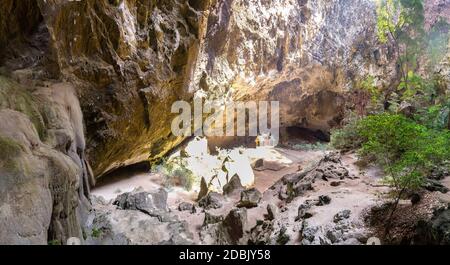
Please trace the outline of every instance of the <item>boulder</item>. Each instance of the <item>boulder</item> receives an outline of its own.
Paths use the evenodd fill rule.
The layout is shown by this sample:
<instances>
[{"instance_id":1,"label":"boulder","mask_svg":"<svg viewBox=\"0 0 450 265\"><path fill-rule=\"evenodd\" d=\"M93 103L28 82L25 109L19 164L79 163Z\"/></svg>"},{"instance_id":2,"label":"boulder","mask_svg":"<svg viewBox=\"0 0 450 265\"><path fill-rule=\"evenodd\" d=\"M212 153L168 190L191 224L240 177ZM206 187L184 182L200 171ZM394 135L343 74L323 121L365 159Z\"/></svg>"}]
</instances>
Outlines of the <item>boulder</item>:
<instances>
[{"instance_id":1,"label":"boulder","mask_svg":"<svg viewBox=\"0 0 450 265\"><path fill-rule=\"evenodd\" d=\"M224 185L223 190L223 194L227 196L232 196L238 194L239 194L245 189L242 185L239 176L235 174L229 181L228 183Z\"/></svg>"},{"instance_id":2,"label":"boulder","mask_svg":"<svg viewBox=\"0 0 450 265\"><path fill-rule=\"evenodd\" d=\"M198 194L197 200L200 200L208 194L209 190L208 186L204 177L201 178L200 186L200 190Z\"/></svg>"},{"instance_id":3,"label":"boulder","mask_svg":"<svg viewBox=\"0 0 450 265\"><path fill-rule=\"evenodd\" d=\"M262 159L258 159L254 161L251 166L252 166L252 168L256 170L262 168L264 165L264 160Z\"/></svg>"},{"instance_id":4,"label":"boulder","mask_svg":"<svg viewBox=\"0 0 450 265\"><path fill-rule=\"evenodd\" d=\"M163 218L166 216L164 214L168 212L167 201L167 197L168 195L164 188L161 188L154 192L146 192L135 190L137 191L129 192L117 196L113 203L115 205L119 208L125 210L135 210L140 211L151 216L160 217L158 218Z\"/></svg>"},{"instance_id":5,"label":"boulder","mask_svg":"<svg viewBox=\"0 0 450 265\"><path fill-rule=\"evenodd\" d=\"M243 208L241 207L250 208L257 207L257 206L260 201L262 197L262 194L255 188L250 188L252 189L245 190L241 192L241 198L238 204L238 207Z\"/></svg>"},{"instance_id":6,"label":"boulder","mask_svg":"<svg viewBox=\"0 0 450 265\"><path fill-rule=\"evenodd\" d=\"M413 206L414 205L415 205L420 202L421 198L421 197L418 193L414 193L410 195L410 200Z\"/></svg>"},{"instance_id":7,"label":"boulder","mask_svg":"<svg viewBox=\"0 0 450 265\"><path fill-rule=\"evenodd\" d=\"M194 205L194 204L187 202L183 202L179 204L178 209L180 211L189 211L191 213L196 213L196 209Z\"/></svg>"},{"instance_id":8,"label":"boulder","mask_svg":"<svg viewBox=\"0 0 450 265\"><path fill-rule=\"evenodd\" d=\"M337 223L343 220L350 218L351 212L350 210L344 210L339 212L334 216L333 220L336 224Z\"/></svg>"},{"instance_id":9,"label":"boulder","mask_svg":"<svg viewBox=\"0 0 450 265\"><path fill-rule=\"evenodd\" d=\"M231 210L224 220L223 225L226 230L232 244L237 244L242 237L243 237L245 229L247 222L247 209L245 208L236 208Z\"/></svg>"},{"instance_id":10,"label":"boulder","mask_svg":"<svg viewBox=\"0 0 450 265\"><path fill-rule=\"evenodd\" d=\"M430 179L426 179L425 184L424 182L423 187L427 190L432 192L437 191L441 192L442 193L446 193L450 190L448 188L441 184L438 180Z\"/></svg>"},{"instance_id":11,"label":"boulder","mask_svg":"<svg viewBox=\"0 0 450 265\"><path fill-rule=\"evenodd\" d=\"M379 238L375 237L371 237L367 240L366 245L381 245L381 240Z\"/></svg>"},{"instance_id":12,"label":"boulder","mask_svg":"<svg viewBox=\"0 0 450 265\"><path fill-rule=\"evenodd\" d=\"M201 207L207 210L208 209L217 209L222 207L223 206L222 202L224 199L224 197L220 194L216 192L210 192L199 201L198 204Z\"/></svg>"},{"instance_id":13,"label":"boulder","mask_svg":"<svg viewBox=\"0 0 450 265\"><path fill-rule=\"evenodd\" d=\"M219 223L223 221L224 219L225 218L221 215L214 215L208 212L205 212L205 218L204 216L203 226L207 226L207 225Z\"/></svg>"},{"instance_id":14,"label":"boulder","mask_svg":"<svg viewBox=\"0 0 450 265\"><path fill-rule=\"evenodd\" d=\"M174 244L189 245L194 243L194 238L187 221L180 221L168 211L163 219L157 216L153 216L139 210L115 208L110 206L93 204L95 210L91 214L91 220L85 228L86 243L90 245L133 245L137 244L142 245L161 245Z\"/></svg>"},{"instance_id":15,"label":"boulder","mask_svg":"<svg viewBox=\"0 0 450 265\"><path fill-rule=\"evenodd\" d=\"M319 195L319 199L317 205L318 206L322 206L330 204L331 200L331 198L329 196L325 195L321 195L320 197Z\"/></svg>"},{"instance_id":16,"label":"boulder","mask_svg":"<svg viewBox=\"0 0 450 265\"><path fill-rule=\"evenodd\" d=\"M312 217L312 214L308 212L311 208L311 203L310 205L309 201L306 201L306 202L300 205L298 209L298 214L296 218L296 221L303 220L301 219L306 219Z\"/></svg>"},{"instance_id":17,"label":"boulder","mask_svg":"<svg viewBox=\"0 0 450 265\"><path fill-rule=\"evenodd\" d=\"M398 108L397 112L402 114L407 117L412 118L415 112L416 112L416 108L410 103L403 101Z\"/></svg>"},{"instance_id":18,"label":"boulder","mask_svg":"<svg viewBox=\"0 0 450 265\"><path fill-rule=\"evenodd\" d=\"M270 202L267 206L267 218L270 220L274 220L278 217L279 213L279 211L278 207L271 203Z\"/></svg>"}]
</instances>

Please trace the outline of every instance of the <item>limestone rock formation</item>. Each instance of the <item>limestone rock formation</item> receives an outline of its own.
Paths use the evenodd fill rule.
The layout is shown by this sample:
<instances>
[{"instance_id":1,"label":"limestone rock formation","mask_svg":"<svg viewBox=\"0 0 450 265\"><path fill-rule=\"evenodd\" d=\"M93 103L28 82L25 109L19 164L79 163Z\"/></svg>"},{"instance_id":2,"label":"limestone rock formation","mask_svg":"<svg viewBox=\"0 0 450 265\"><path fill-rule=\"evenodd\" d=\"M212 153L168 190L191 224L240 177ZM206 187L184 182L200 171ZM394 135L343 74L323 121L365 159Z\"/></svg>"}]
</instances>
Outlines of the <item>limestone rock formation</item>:
<instances>
[{"instance_id":1,"label":"limestone rock formation","mask_svg":"<svg viewBox=\"0 0 450 265\"><path fill-rule=\"evenodd\" d=\"M193 244L193 234L189 231L187 222L178 220L178 217L169 212L165 203L163 193L159 191L149 193L135 192L119 195L116 201L122 201L125 197L128 203L121 204L125 209L103 201L98 198L93 198L93 205L94 211L90 214L87 222L84 228L84 234L87 244L126 245L142 244L145 245L170 244ZM133 207L129 203L136 202L146 210L141 210L141 207ZM150 198L160 198L159 202L152 203Z\"/></svg>"},{"instance_id":2,"label":"limestone rock formation","mask_svg":"<svg viewBox=\"0 0 450 265\"><path fill-rule=\"evenodd\" d=\"M63 79L73 84L77 90L85 118L87 131L88 155L95 175L100 176L113 169L147 159L160 157L183 140L170 134L170 122L174 116L169 109L175 100L190 100L196 91L203 89L209 98L222 98L229 93L233 99L252 99L279 100L282 106L281 117L283 126L298 126L315 130L327 131L339 122L344 106L344 94L355 81L369 73L389 81L395 75L388 47L378 45L375 32L375 10L373 1L338 1L249 0L189 1L175 0L158 2L148 1L45 1L41 0L25 1L6 0L1 2L0 26L4 34L0 38L0 63L9 74L23 80L39 80L47 78ZM33 74L26 74L23 69L33 69ZM21 17L28 17L27 22L21 23Z\"/></svg>"},{"instance_id":3,"label":"limestone rock formation","mask_svg":"<svg viewBox=\"0 0 450 265\"><path fill-rule=\"evenodd\" d=\"M234 175L229 181L223 188L223 194L227 196L232 196L238 194L240 194L244 189L244 188L241 183L240 179L238 175Z\"/></svg>"},{"instance_id":4,"label":"limestone rock formation","mask_svg":"<svg viewBox=\"0 0 450 265\"><path fill-rule=\"evenodd\" d=\"M324 1L302 0L181 0L155 1L142 0L92 1L50 0L2 0L0 5L0 138L2 149L0 160L0 243L64 243L71 236L82 238L82 224L88 208L89 186L98 178L115 169L138 162L162 157L185 139L172 135L170 125L175 114L171 114L171 104L178 100L191 100L195 93L203 92L208 99L261 100L280 101L281 127L299 127L321 132L325 134L342 119L347 91L367 75L373 75L379 86L387 86L397 78L395 59L391 47L377 43L375 5L373 0L332 0ZM331 168L325 167L288 176L278 185L280 198L287 200L310 189L312 181L319 178L326 180L346 178L348 173L337 164ZM448 14L445 0L426 0L426 22L432 25L440 14ZM148 218L145 213L133 210L114 211L115 218L126 218L118 233L126 233L133 218ZM151 242L181 242L174 236L183 224L175 223L168 237L155 237ZM449 58L438 71L449 85ZM148 225L168 225L152 219ZM142 242L137 238L127 240Z\"/></svg>"},{"instance_id":5,"label":"limestone rock formation","mask_svg":"<svg viewBox=\"0 0 450 265\"><path fill-rule=\"evenodd\" d=\"M44 86L36 87L32 93L22 86L4 77L0 77L0 139L2 148L0 154L0 243L15 244L46 244L50 242L61 244L65 244L69 237L76 237L81 238L81 226L89 209L89 186L92 182L93 175L85 158L85 146L81 111L73 87L66 83L48 83Z\"/></svg>"}]
</instances>

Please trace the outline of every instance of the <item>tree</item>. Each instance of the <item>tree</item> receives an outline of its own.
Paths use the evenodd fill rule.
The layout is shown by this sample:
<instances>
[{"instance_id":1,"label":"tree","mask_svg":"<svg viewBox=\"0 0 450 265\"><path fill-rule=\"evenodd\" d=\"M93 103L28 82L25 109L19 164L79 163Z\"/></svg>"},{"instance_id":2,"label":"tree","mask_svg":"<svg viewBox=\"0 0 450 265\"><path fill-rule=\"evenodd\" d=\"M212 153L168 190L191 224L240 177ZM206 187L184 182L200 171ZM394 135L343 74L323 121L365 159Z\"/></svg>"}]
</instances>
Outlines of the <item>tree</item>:
<instances>
[{"instance_id":1,"label":"tree","mask_svg":"<svg viewBox=\"0 0 450 265\"><path fill-rule=\"evenodd\" d=\"M402 92L411 93L412 89L418 89L417 77L414 72L417 67L418 55L422 52L424 45L424 9L422 0L379 0L377 10L377 22L378 38L381 43L389 43L394 47L397 59L397 65L400 76L400 83L397 89ZM394 91L391 89L386 92L385 99L388 102L390 96Z\"/></svg>"},{"instance_id":2,"label":"tree","mask_svg":"<svg viewBox=\"0 0 450 265\"><path fill-rule=\"evenodd\" d=\"M399 201L406 192L415 190L419 188L423 185L425 178L431 171L434 165L439 164L446 160L450 160L450 134L448 130L441 131L430 129L411 120L401 115L384 113L377 115L369 116L361 120L357 127L359 136L364 139L362 147L359 151L361 156L373 159L376 163L382 166L386 174L384 181L394 189L395 196L392 208L387 220L385 233L385 237L388 236L394 214L397 208Z\"/></svg>"}]
</instances>

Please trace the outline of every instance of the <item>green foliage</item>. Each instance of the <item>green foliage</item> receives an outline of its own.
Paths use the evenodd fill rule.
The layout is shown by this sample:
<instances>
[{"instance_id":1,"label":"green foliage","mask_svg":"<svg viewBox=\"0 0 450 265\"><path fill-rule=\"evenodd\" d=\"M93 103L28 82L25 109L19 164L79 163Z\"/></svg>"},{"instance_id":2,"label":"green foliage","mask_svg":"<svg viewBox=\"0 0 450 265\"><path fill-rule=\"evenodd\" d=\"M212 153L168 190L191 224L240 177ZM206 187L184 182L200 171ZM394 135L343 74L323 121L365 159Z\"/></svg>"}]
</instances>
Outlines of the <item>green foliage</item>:
<instances>
[{"instance_id":1,"label":"green foliage","mask_svg":"<svg viewBox=\"0 0 450 265\"><path fill-rule=\"evenodd\" d=\"M385 181L393 187L399 192L406 190L414 190L421 186L425 177L430 173L434 165L439 164L446 160L450 160L450 133L447 131L438 131L430 129L411 120L401 115L395 115L384 113L384 114L369 116L359 122L357 130L359 135L364 141L359 152L362 157L370 157L377 163L383 167L387 175Z\"/></svg>"},{"instance_id":2,"label":"green foliage","mask_svg":"<svg viewBox=\"0 0 450 265\"><path fill-rule=\"evenodd\" d=\"M94 238L99 238L102 234L102 233L101 229L99 229L93 228L91 232L91 236Z\"/></svg>"},{"instance_id":3,"label":"green foliage","mask_svg":"<svg viewBox=\"0 0 450 265\"><path fill-rule=\"evenodd\" d=\"M450 112L450 99L448 102L440 104L432 105L428 107L423 108L418 111L414 118L421 124L431 129L442 130L448 127L448 123Z\"/></svg>"},{"instance_id":4,"label":"green foliage","mask_svg":"<svg viewBox=\"0 0 450 265\"><path fill-rule=\"evenodd\" d=\"M402 97L411 97L417 93L422 87L423 83L420 77L414 73L417 67L418 56L423 53L425 44L424 15L423 0L379 0L377 11L377 23L378 37L380 42L385 43L389 42L395 49L398 60L398 64L400 69L400 84L397 90L403 94ZM393 91L389 91L387 98Z\"/></svg>"},{"instance_id":5,"label":"green foliage","mask_svg":"<svg viewBox=\"0 0 450 265\"><path fill-rule=\"evenodd\" d=\"M405 14L401 8L399 1L395 0L378 0L377 15L377 21L378 37L381 43L387 43L390 37L396 38L398 33L398 29L402 28L405 23Z\"/></svg>"},{"instance_id":6,"label":"green foliage","mask_svg":"<svg viewBox=\"0 0 450 265\"><path fill-rule=\"evenodd\" d=\"M380 114L368 116L360 119L352 119L341 129L332 132L331 143L335 148L348 150L351 149L358 149L359 154L362 159L373 161L382 167L386 174L385 182L392 186L399 192L406 189L413 190L420 187L425 177L429 175L435 166L450 160L450 132L447 130L438 130L432 126L428 127L418 123L401 115L395 114L384 113Z\"/></svg>"},{"instance_id":7,"label":"green foliage","mask_svg":"<svg viewBox=\"0 0 450 265\"><path fill-rule=\"evenodd\" d=\"M354 113L350 113L347 118L343 127L339 129L332 129L331 134L330 145L336 149L345 150L352 150L356 149L360 147L362 143L362 139L358 133L357 129L358 123L361 118Z\"/></svg>"},{"instance_id":8,"label":"green foliage","mask_svg":"<svg viewBox=\"0 0 450 265\"><path fill-rule=\"evenodd\" d=\"M191 170L187 168L186 161L181 157L176 157L171 159L162 159L159 164L154 164L151 170L153 173L157 173L162 174L165 178L165 185L169 187L176 186L183 186L186 190L190 191L193 187L196 179L194 174Z\"/></svg>"},{"instance_id":9,"label":"green foliage","mask_svg":"<svg viewBox=\"0 0 450 265\"><path fill-rule=\"evenodd\" d=\"M62 245L60 241L58 240L50 240L49 242L48 240L48 245Z\"/></svg>"},{"instance_id":10,"label":"green foliage","mask_svg":"<svg viewBox=\"0 0 450 265\"><path fill-rule=\"evenodd\" d=\"M44 120L40 112L36 102L38 99L32 95L29 91L20 85L14 82L7 78L0 75L0 108L9 108L21 112L26 115L31 121L35 127L41 139L44 139L46 136L46 131L45 127Z\"/></svg>"},{"instance_id":11,"label":"green foliage","mask_svg":"<svg viewBox=\"0 0 450 265\"><path fill-rule=\"evenodd\" d=\"M375 83L375 79L373 76L369 75L360 83L360 88L368 93L370 96L372 104L376 104L379 102L381 95L381 94L380 90L376 87Z\"/></svg>"}]
</instances>

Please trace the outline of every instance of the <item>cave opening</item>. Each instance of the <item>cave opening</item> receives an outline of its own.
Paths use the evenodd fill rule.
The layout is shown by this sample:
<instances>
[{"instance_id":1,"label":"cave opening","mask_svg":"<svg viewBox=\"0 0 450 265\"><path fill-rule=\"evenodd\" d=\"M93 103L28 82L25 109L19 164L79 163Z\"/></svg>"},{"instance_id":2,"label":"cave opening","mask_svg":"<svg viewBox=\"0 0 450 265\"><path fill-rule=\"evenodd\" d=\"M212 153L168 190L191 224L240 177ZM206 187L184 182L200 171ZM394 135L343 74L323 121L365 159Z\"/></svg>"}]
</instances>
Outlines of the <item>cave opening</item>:
<instances>
[{"instance_id":1,"label":"cave opening","mask_svg":"<svg viewBox=\"0 0 450 265\"><path fill-rule=\"evenodd\" d=\"M93 195L99 195L111 200L117 195L124 192L130 192L134 189L139 188L146 190L153 190L163 187L169 189L169 201L174 203L181 200L185 200L195 202L201 192L202 177L210 185L209 189L221 193L224 186L234 174L240 177L242 184L248 188L255 187L263 192L269 188L287 174L295 172L308 161L315 159L325 150L313 150L304 148L302 144L310 145L319 144L327 145L329 141L329 133L318 130L309 129L299 126L287 126L280 129L280 142L276 147L269 144L258 144L257 137L244 136L240 137L236 136L230 137L225 136L215 137L189 137L175 148L159 161L145 162L117 169L100 179L93 191Z\"/></svg>"}]
</instances>

